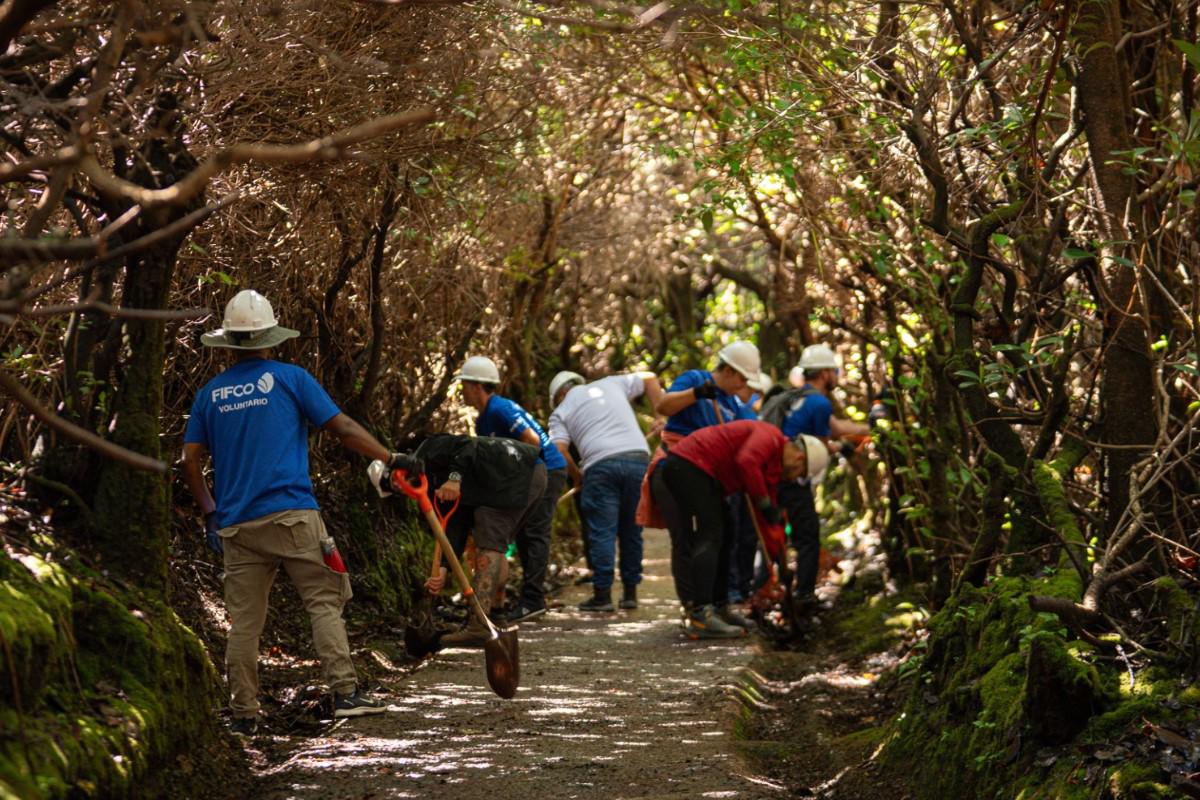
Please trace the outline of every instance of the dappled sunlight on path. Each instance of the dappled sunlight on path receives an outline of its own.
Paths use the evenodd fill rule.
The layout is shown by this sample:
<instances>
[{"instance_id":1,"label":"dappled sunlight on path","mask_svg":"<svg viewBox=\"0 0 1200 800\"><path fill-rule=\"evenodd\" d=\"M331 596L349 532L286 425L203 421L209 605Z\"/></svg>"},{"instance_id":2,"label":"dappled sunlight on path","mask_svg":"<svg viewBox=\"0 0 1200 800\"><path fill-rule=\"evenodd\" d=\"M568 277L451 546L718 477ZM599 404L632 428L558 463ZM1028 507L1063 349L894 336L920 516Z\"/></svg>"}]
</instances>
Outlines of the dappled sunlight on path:
<instances>
[{"instance_id":1,"label":"dappled sunlight on path","mask_svg":"<svg viewBox=\"0 0 1200 800\"><path fill-rule=\"evenodd\" d=\"M567 607L520 627L522 686L513 701L500 700L487 688L481 651L449 650L428 659L418 670L390 686L390 714L344 721L326 736L304 740L282 760L264 769L263 797L270 798L611 798L762 798L786 796L781 788L748 773L734 753L732 705L728 690L754 655L753 639L733 642L692 642L683 637L666 558L668 547L664 531L648 531L640 609L605 615L583 615L572 606L586 596L581 588L567 591L562 598Z\"/></svg>"}]
</instances>

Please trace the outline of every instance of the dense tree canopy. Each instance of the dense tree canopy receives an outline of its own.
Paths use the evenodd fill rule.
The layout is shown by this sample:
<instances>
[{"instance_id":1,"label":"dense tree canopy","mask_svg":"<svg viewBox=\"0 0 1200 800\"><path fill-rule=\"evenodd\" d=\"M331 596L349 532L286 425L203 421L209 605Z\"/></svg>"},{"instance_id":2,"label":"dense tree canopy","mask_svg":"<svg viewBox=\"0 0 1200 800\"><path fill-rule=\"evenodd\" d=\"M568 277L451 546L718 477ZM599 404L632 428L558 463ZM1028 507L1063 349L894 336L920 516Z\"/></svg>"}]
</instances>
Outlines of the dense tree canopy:
<instances>
[{"instance_id":1,"label":"dense tree canopy","mask_svg":"<svg viewBox=\"0 0 1200 800\"><path fill-rule=\"evenodd\" d=\"M1155 578L1195 591L1200 499L1193 430L1200 411L1197 176L1200 162L1195 96L1200 56L1196 0L981 0L773 3L721 0L636 7L606 0L472 3L10 0L0 6L0 178L6 202L0 214L0 385L11 399L0 418L0 463L28 473L88 546L156 592L169 585L170 479L190 398L216 365L198 342L236 288L260 288L302 337L285 353L313 371L345 409L394 444L417 432L464 424L448 397L451 375L469 351L495 355L509 394L545 417L547 379L563 367L594 375L641 366L666 374L708 364L719 344L742 336L757 340L773 378L783 381L805 344L831 342L844 360L842 410L859 416L887 385L891 418L875 436L873 465L858 456L826 485L881 524L893 573L921 585L933 607L990 578L1074 571L1082 581L1076 597L1030 597L1089 643L1116 635L1127 650L1169 665L1191 661L1191 643L1167 627Z\"/></svg>"}]
</instances>

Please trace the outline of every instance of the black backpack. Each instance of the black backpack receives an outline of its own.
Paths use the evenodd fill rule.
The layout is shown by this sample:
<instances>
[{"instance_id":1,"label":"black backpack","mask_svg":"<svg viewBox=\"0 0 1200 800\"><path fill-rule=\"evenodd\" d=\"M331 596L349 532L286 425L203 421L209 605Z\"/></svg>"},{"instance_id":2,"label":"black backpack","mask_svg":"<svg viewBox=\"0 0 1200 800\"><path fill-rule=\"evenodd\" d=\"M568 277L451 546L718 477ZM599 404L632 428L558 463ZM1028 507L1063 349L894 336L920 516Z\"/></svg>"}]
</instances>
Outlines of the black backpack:
<instances>
[{"instance_id":1,"label":"black backpack","mask_svg":"<svg viewBox=\"0 0 1200 800\"><path fill-rule=\"evenodd\" d=\"M808 396L818 392L815 387L807 385L797 389L791 389L777 393L768 400L760 411L759 419L782 429L785 421L790 415L801 407Z\"/></svg>"}]
</instances>

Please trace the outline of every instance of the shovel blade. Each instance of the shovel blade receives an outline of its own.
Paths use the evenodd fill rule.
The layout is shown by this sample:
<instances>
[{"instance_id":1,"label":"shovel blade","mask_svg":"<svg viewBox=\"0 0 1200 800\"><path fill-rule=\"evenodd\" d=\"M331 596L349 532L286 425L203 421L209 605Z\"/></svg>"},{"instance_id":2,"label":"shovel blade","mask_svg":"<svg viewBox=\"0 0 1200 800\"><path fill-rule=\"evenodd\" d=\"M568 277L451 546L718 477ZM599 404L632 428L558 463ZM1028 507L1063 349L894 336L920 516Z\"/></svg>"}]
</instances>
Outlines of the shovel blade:
<instances>
[{"instance_id":1,"label":"shovel blade","mask_svg":"<svg viewBox=\"0 0 1200 800\"><path fill-rule=\"evenodd\" d=\"M516 628L498 631L497 637L489 640L484 644L486 672L489 685L498 696L504 699L510 699L515 696L519 683L519 650Z\"/></svg>"},{"instance_id":2,"label":"shovel blade","mask_svg":"<svg viewBox=\"0 0 1200 800\"><path fill-rule=\"evenodd\" d=\"M416 625L408 625L405 630L404 638L406 650L410 656L416 659L422 659L441 650L441 632L436 630L424 628Z\"/></svg>"}]
</instances>

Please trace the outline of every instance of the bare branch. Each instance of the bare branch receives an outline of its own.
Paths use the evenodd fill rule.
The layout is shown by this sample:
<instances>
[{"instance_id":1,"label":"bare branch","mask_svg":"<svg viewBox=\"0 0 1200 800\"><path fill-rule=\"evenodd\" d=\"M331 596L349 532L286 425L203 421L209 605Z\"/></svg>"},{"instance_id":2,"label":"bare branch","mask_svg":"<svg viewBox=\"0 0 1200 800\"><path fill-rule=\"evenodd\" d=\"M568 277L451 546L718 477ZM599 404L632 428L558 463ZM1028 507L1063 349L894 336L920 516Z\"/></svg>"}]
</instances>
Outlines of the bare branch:
<instances>
[{"instance_id":1,"label":"bare branch","mask_svg":"<svg viewBox=\"0 0 1200 800\"><path fill-rule=\"evenodd\" d=\"M59 277L24 295L16 302L0 302L0 309L13 310L24 304L93 269L103 263L145 250L159 243L192 230L213 214L241 197L240 193L234 192L217 202L196 210L144 236L121 245L84 264L69 270Z\"/></svg>"},{"instance_id":2,"label":"bare branch","mask_svg":"<svg viewBox=\"0 0 1200 800\"><path fill-rule=\"evenodd\" d=\"M62 418L44 406L13 376L0 367L0 388L12 396L14 400L27 409L38 419L57 432L108 457L137 469L165 474L169 469L165 462L132 451L108 441L94 433Z\"/></svg>"},{"instance_id":3,"label":"bare branch","mask_svg":"<svg viewBox=\"0 0 1200 800\"><path fill-rule=\"evenodd\" d=\"M184 204L202 191L213 177L233 165L253 161L270 164L293 164L341 157L345 148L408 126L427 123L436 118L431 108L420 108L411 111L379 117L325 137L300 144L278 145L239 143L226 148L209 158L178 182L162 189L149 189L115 176L103 168L92 154L84 155L78 166L102 194L136 203L146 208Z\"/></svg>"}]
</instances>

